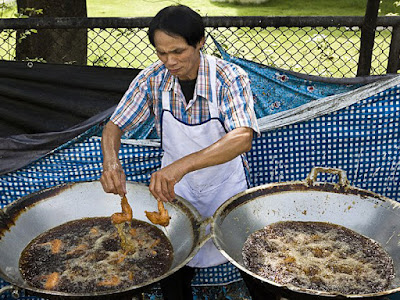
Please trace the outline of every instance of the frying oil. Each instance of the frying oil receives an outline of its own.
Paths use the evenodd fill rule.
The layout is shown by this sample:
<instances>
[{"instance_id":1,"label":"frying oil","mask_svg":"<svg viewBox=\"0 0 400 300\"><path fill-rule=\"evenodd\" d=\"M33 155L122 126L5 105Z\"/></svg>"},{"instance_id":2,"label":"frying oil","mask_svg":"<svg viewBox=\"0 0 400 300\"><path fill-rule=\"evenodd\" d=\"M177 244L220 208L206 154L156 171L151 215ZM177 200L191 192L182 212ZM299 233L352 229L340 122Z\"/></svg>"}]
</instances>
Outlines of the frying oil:
<instances>
[{"instance_id":1,"label":"frying oil","mask_svg":"<svg viewBox=\"0 0 400 300\"><path fill-rule=\"evenodd\" d=\"M140 284L158 276L168 271L172 263L173 257L173 250L170 242L163 232L153 225L134 219L131 224L122 223L118 230L122 230L126 238L124 242L126 247L121 248L121 240L116 228L106 216L99 218L89 218L72 221L54 228L42 234L33 240L22 252L20 260L20 270L23 277L31 286L42 289L46 286L51 274L58 273L58 279L52 290L74 293L87 293L99 291L117 290ZM61 240L62 244L58 252L54 254L54 239Z\"/></svg>"},{"instance_id":2,"label":"frying oil","mask_svg":"<svg viewBox=\"0 0 400 300\"><path fill-rule=\"evenodd\" d=\"M290 284L299 287L328 292L337 292L345 294L355 294L374 293L388 289L394 276L393 260L385 250L376 242L342 226L323 222L309 222L285 221L272 224L250 235L244 245L242 253L245 265L250 271L275 282L282 284Z\"/></svg>"}]
</instances>

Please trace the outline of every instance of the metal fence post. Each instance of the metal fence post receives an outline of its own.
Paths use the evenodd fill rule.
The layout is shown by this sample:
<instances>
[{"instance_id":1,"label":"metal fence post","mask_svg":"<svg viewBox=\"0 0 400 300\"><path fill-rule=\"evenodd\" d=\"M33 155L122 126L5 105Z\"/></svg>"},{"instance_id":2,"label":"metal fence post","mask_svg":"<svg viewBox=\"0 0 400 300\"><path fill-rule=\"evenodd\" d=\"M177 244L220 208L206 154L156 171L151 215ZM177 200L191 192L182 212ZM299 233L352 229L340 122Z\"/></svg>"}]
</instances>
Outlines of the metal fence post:
<instances>
[{"instance_id":1,"label":"metal fence post","mask_svg":"<svg viewBox=\"0 0 400 300\"><path fill-rule=\"evenodd\" d=\"M367 5L366 11L363 22L361 35L360 50L358 68L357 72L357 76L361 76L370 75L371 64L373 48L375 36L376 23L379 9L380 0L368 0Z\"/></svg>"},{"instance_id":2,"label":"metal fence post","mask_svg":"<svg viewBox=\"0 0 400 300\"><path fill-rule=\"evenodd\" d=\"M396 71L400 69L400 23L397 23L394 27L393 25L392 37L390 47L389 57L388 58L387 73L396 73L398 72Z\"/></svg>"}]
</instances>

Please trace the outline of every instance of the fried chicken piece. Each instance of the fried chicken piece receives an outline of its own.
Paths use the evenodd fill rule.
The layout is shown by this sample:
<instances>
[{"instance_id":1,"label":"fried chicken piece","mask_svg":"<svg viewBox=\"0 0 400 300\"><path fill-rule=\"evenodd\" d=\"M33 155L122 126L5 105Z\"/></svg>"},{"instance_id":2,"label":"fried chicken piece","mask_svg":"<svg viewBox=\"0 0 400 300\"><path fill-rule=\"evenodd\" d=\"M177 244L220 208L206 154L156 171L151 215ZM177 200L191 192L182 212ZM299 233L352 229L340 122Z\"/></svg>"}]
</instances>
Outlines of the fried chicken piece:
<instances>
[{"instance_id":1,"label":"fried chicken piece","mask_svg":"<svg viewBox=\"0 0 400 300\"><path fill-rule=\"evenodd\" d=\"M110 263L115 264L119 264L123 262L127 256L129 252L130 251L119 252L119 251L117 252L112 254Z\"/></svg>"},{"instance_id":2,"label":"fried chicken piece","mask_svg":"<svg viewBox=\"0 0 400 300\"><path fill-rule=\"evenodd\" d=\"M61 249L63 244L61 240L59 239L55 239L48 242L39 245L45 246L48 245L52 248L51 249L52 254L56 254L60 252Z\"/></svg>"},{"instance_id":3,"label":"fried chicken piece","mask_svg":"<svg viewBox=\"0 0 400 300\"><path fill-rule=\"evenodd\" d=\"M131 222L132 220L132 209L129 204L125 195L124 195L121 200L121 203L122 213L114 213L111 217L112 222L115 224L120 224L124 222Z\"/></svg>"},{"instance_id":4,"label":"fried chicken piece","mask_svg":"<svg viewBox=\"0 0 400 300\"><path fill-rule=\"evenodd\" d=\"M86 244L80 244L74 248L66 253L68 255L75 255L77 253L83 252L88 249L88 245Z\"/></svg>"},{"instance_id":5,"label":"fried chicken piece","mask_svg":"<svg viewBox=\"0 0 400 300\"><path fill-rule=\"evenodd\" d=\"M44 285L44 288L47 290L53 290L58 283L60 278L60 277L58 272L54 272L46 276L47 279Z\"/></svg>"},{"instance_id":6,"label":"fried chicken piece","mask_svg":"<svg viewBox=\"0 0 400 300\"><path fill-rule=\"evenodd\" d=\"M132 271L129 271L128 274L129 274L128 277L130 281L131 279L131 282L134 278L134 275Z\"/></svg>"},{"instance_id":7,"label":"fried chicken piece","mask_svg":"<svg viewBox=\"0 0 400 300\"><path fill-rule=\"evenodd\" d=\"M149 247L149 248L153 248L157 246L160 242L161 241L159 238L155 240Z\"/></svg>"},{"instance_id":8,"label":"fried chicken piece","mask_svg":"<svg viewBox=\"0 0 400 300\"><path fill-rule=\"evenodd\" d=\"M89 232L90 232L91 235L98 235L99 234L99 230L95 227L94 227L92 228L91 228Z\"/></svg>"},{"instance_id":9,"label":"fried chicken piece","mask_svg":"<svg viewBox=\"0 0 400 300\"><path fill-rule=\"evenodd\" d=\"M170 218L168 214L168 211L165 209L162 201L158 200L158 212L151 212L145 211L146 216L153 224L157 224L165 227L169 225Z\"/></svg>"},{"instance_id":10,"label":"fried chicken piece","mask_svg":"<svg viewBox=\"0 0 400 300\"><path fill-rule=\"evenodd\" d=\"M120 284L120 279L117 275L113 275L109 278L104 280L96 284L99 286L116 286Z\"/></svg>"},{"instance_id":11,"label":"fried chicken piece","mask_svg":"<svg viewBox=\"0 0 400 300\"><path fill-rule=\"evenodd\" d=\"M295 257L291 256L289 256L284 259L284 264L290 264L296 262L296 261Z\"/></svg>"}]
</instances>

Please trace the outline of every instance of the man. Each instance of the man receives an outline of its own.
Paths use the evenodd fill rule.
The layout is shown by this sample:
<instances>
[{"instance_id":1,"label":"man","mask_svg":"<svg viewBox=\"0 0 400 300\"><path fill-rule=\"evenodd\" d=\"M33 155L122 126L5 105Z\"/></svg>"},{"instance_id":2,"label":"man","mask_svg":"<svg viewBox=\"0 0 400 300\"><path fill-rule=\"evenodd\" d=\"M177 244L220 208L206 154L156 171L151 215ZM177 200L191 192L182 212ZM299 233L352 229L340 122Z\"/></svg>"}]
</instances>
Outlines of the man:
<instances>
[{"instance_id":1,"label":"man","mask_svg":"<svg viewBox=\"0 0 400 300\"><path fill-rule=\"evenodd\" d=\"M156 128L161 140L164 153L161 169L152 174L149 189L156 199L165 202L173 200L176 194L191 202L204 218L211 216L220 205L232 196L248 188L245 172L246 163L242 155L251 149L253 132L259 133L256 117L253 108L252 95L247 74L237 66L222 60L201 54L201 49L205 43L204 26L201 16L186 6L179 5L164 8L152 19L148 33L151 44L155 47L159 61L144 70L134 79L105 128L102 136L103 164L103 172L101 182L105 191L121 195L126 194L125 177L118 155L121 137L124 132L134 128L154 115ZM190 283L194 275L194 268L204 268L228 262L209 240L187 266L160 283L165 299L192 299L192 295Z\"/></svg>"}]
</instances>

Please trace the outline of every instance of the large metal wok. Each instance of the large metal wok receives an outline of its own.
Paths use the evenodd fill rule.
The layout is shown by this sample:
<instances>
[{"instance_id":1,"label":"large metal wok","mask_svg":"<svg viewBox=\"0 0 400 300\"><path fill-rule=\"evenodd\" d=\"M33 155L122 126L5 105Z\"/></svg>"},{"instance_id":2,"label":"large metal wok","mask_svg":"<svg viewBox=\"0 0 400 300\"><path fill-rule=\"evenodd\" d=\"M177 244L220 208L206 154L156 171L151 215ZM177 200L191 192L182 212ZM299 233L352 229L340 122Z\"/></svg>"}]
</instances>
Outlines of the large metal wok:
<instances>
[{"instance_id":1,"label":"large metal wok","mask_svg":"<svg viewBox=\"0 0 400 300\"><path fill-rule=\"evenodd\" d=\"M195 254L209 236L205 236L205 226L201 222L201 217L195 208L188 202L180 197L173 203L169 203L165 205L171 217L170 225L166 228L160 227L170 240L174 250L174 259L170 270L165 274L136 286L132 286L124 290L112 290L105 292L78 294L71 294L38 289L30 287L21 277L18 266L20 254L29 242L38 235L52 228L68 221L89 217L109 216L121 210L119 195L105 194L99 182L84 182L48 189L17 200L0 211L0 277L16 287L27 290L31 294L43 296L49 298L84 298L88 297L103 298L110 298L113 294L118 300L123 295L142 288L170 275L186 264ZM144 211L157 211L157 202L150 193L147 186L136 183L127 183L127 197L133 209L133 218L140 220L147 221Z\"/></svg>"},{"instance_id":2,"label":"large metal wok","mask_svg":"<svg viewBox=\"0 0 400 300\"><path fill-rule=\"evenodd\" d=\"M217 247L225 257L241 270L263 282L265 287L291 299L316 299L329 297L334 298L376 298L400 291L400 204L394 201L371 192L350 186L346 178L345 172L337 169L314 168L308 177L303 181L269 184L253 188L243 192L231 198L218 208L213 217L213 221L211 225L212 238ZM242 247L248 236L255 231L260 229L271 223L285 220L329 222L344 226L377 241L386 249L393 259L395 267L396 276L393 283L393 288L380 293L357 295L343 295L299 288L287 285L281 285L261 277L245 268L242 257ZM323 184L316 181L317 176L320 172L339 174L339 180L338 184Z\"/></svg>"}]
</instances>

